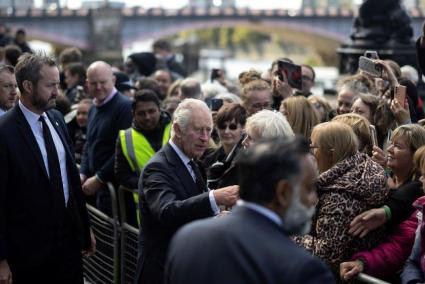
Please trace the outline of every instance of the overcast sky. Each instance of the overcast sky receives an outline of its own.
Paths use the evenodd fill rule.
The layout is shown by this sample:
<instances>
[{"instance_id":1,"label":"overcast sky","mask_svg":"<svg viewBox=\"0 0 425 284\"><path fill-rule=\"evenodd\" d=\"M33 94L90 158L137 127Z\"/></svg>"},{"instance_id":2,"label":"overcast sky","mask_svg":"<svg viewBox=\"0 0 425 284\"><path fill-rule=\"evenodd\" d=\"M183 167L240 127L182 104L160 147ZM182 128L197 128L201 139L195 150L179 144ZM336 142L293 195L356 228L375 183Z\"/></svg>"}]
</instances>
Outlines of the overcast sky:
<instances>
[{"instance_id":1,"label":"overcast sky","mask_svg":"<svg viewBox=\"0 0 425 284\"><path fill-rule=\"evenodd\" d=\"M271 9L278 8L291 9L295 9L299 8L301 4L301 0L263 0L259 1L241 0L236 0L237 5L241 7L245 7L247 6L254 9ZM175 0L171 1L167 0L127 0L118 2L125 2L129 6L142 6L147 8L152 7L157 7L161 6L165 8L175 9L176 8L180 8L189 2L186 0ZM60 0L62 5L67 4L69 8L76 8L80 7L82 0ZM36 6L40 6L43 0L35 0Z\"/></svg>"}]
</instances>

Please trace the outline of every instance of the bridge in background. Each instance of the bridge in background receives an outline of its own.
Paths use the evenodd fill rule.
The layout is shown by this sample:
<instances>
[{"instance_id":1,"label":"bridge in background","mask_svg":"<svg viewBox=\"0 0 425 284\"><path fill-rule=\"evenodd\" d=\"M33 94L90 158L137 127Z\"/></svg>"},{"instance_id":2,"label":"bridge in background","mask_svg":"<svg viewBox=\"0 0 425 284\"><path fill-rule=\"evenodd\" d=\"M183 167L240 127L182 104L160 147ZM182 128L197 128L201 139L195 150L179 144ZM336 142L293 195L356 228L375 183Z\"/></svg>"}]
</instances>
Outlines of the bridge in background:
<instances>
[{"instance_id":1,"label":"bridge in background","mask_svg":"<svg viewBox=\"0 0 425 284\"><path fill-rule=\"evenodd\" d=\"M238 26L242 25L292 29L304 33L316 34L322 37L340 41L345 41L351 33L355 12L338 8L319 9L305 8L297 11L287 10L256 10L241 8L207 8L203 9L187 8L175 10L156 8L152 9L134 8L112 9L107 7L93 10L87 9L76 10L60 9L50 10L36 9L20 10L10 9L0 11L0 21L4 21L12 28L24 28L30 37L57 44L77 47L87 50L96 50L101 44L106 49L113 49L113 46L127 46L134 42L146 39L155 39L174 34L180 31L225 26ZM425 13L417 8L410 11L415 37L421 35L421 27L425 17Z\"/></svg>"}]
</instances>

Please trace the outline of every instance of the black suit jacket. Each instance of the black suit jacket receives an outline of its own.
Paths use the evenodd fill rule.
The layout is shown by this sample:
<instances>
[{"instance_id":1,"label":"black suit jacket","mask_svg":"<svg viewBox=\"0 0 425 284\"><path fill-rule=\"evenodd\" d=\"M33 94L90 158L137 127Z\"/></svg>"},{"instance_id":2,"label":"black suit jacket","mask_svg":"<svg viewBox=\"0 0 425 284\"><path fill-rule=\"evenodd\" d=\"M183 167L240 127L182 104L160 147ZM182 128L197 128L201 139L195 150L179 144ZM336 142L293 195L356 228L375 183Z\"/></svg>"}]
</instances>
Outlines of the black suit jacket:
<instances>
[{"instance_id":1,"label":"black suit jacket","mask_svg":"<svg viewBox=\"0 0 425 284\"><path fill-rule=\"evenodd\" d=\"M141 228L139 238L138 277L135 279L140 279L140 283L163 283L163 269L165 261L166 253L170 240L178 228L187 223L196 219L213 216L213 212L210 203L207 190L200 192L187 169L172 147L167 143L148 163L144 169L139 182L139 207L141 214Z\"/></svg>"},{"instance_id":2,"label":"black suit jacket","mask_svg":"<svg viewBox=\"0 0 425 284\"><path fill-rule=\"evenodd\" d=\"M80 241L82 250L88 248L90 244L89 224L87 211L78 173L70 147L71 143L67 131L66 125L61 114L55 110L48 111L47 115L62 141L66 154L70 198L66 210L63 202L59 201L52 192L47 173L39 147L28 123L18 105L0 118L0 260L6 259L13 270L13 266L28 267L48 261L60 239L60 231L63 226L64 217L71 221L73 235Z\"/></svg>"},{"instance_id":3,"label":"black suit jacket","mask_svg":"<svg viewBox=\"0 0 425 284\"><path fill-rule=\"evenodd\" d=\"M323 262L309 254L303 249L297 246L286 234L282 228L265 216L249 208L237 206L231 213L223 217L204 220L194 222L184 227L176 234L171 243L166 264L166 284L183 283L188 284L195 283L212 284L235 283L269 284L280 283L290 284L309 283L335 283L332 274Z\"/></svg>"}]
</instances>

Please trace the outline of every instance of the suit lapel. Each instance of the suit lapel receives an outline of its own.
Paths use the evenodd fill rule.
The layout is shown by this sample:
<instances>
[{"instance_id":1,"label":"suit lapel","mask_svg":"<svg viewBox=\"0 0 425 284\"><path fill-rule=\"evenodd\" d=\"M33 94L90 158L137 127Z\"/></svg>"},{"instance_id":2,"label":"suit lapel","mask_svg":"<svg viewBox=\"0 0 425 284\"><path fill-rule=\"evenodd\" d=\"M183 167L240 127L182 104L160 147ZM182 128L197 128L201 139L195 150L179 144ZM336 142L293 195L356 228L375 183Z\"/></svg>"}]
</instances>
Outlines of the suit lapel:
<instances>
[{"instance_id":1,"label":"suit lapel","mask_svg":"<svg viewBox=\"0 0 425 284\"><path fill-rule=\"evenodd\" d=\"M16 105L12 111L16 112L17 124L19 129L28 147L34 155L34 156L42 170L46 178L48 179L48 175L45 166L42 156L42 155L35 137L24 115L20 109L18 105Z\"/></svg>"},{"instance_id":2,"label":"suit lapel","mask_svg":"<svg viewBox=\"0 0 425 284\"><path fill-rule=\"evenodd\" d=\"M180 158L174 150L168 143L164 147L164 152L169 163L173 165L177 174L180 178L180 179L183 184L184 189L188 196L192 196L199 193L198 187L184 164Z\"/></svg>"}]
</instances>

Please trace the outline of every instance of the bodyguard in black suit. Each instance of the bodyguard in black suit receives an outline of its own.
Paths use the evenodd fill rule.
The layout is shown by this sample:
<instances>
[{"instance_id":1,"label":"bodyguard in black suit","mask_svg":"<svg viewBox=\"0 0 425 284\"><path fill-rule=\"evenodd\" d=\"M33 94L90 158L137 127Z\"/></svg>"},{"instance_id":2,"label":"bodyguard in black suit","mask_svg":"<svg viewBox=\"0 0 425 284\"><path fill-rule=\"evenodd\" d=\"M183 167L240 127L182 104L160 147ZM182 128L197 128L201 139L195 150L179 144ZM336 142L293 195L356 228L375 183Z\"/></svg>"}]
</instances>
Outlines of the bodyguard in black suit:
<instances>
[{"instance_id":1,"label":"bodyguard in black suit","mask_svg":"<svg viewBox=\"0 0 425 284\"><path fill-rule=\"evenodd\" d=\"M238 196L238 186L232 186L212 191L208 191L199 169L194 160L200 157L208 146L213 123L210 111L204 102L196 99L187 99L180 103L174 114L171 137L170 141L151 159L145 167L139 182L139 205L141 216L141 228L139 238L138 276L136 282L145 284L156 283L163 283L163 273L167 248L172 237L178 228L191 221L202 218L214 216L220 213L219 205L231 206L235 203Z\"/></svg>"},{"instance_id":2,"label":"bodyguard in black suit","mask_svg":"<svg viewBox=\"0 0 425 284\"><path fill-rule=\"evenodd\" d=\"M82 252L91 253L95 247L91 241L88 217L79 177L70 147L71 143L63 117L55 110L46 111L54 106L59 84L59 71L53 60L45 56L28 54L21 58L16 67L16 80L21 93L19 104L0 118L0 279L8 283L12 280L14 284L25 283L83 283L82 270Z\"/></svg>"},{"instance_id":3,"label":"bodyguard in black suit","mask_svg":"<svg viewBox=\"0 0 425 284\"><path fill-rule=\"evenodd\" d=\"M241 199L232 212L220 218L196 221L183 227L174 237L169 248L165 275L167 284L193 284L197 283L210 284L237 283L267 284L334 283L332 274L325 264L297 246L289 237L290 234L296 234L306 230L311 219L310 209L314 209L316 195L313 185L316 174L312 162L307 155L309 149L306 142L298 143L285 142L281 140L269 141L255 145L242 154L237 164Z\"/></svg>"}]
</instances>

